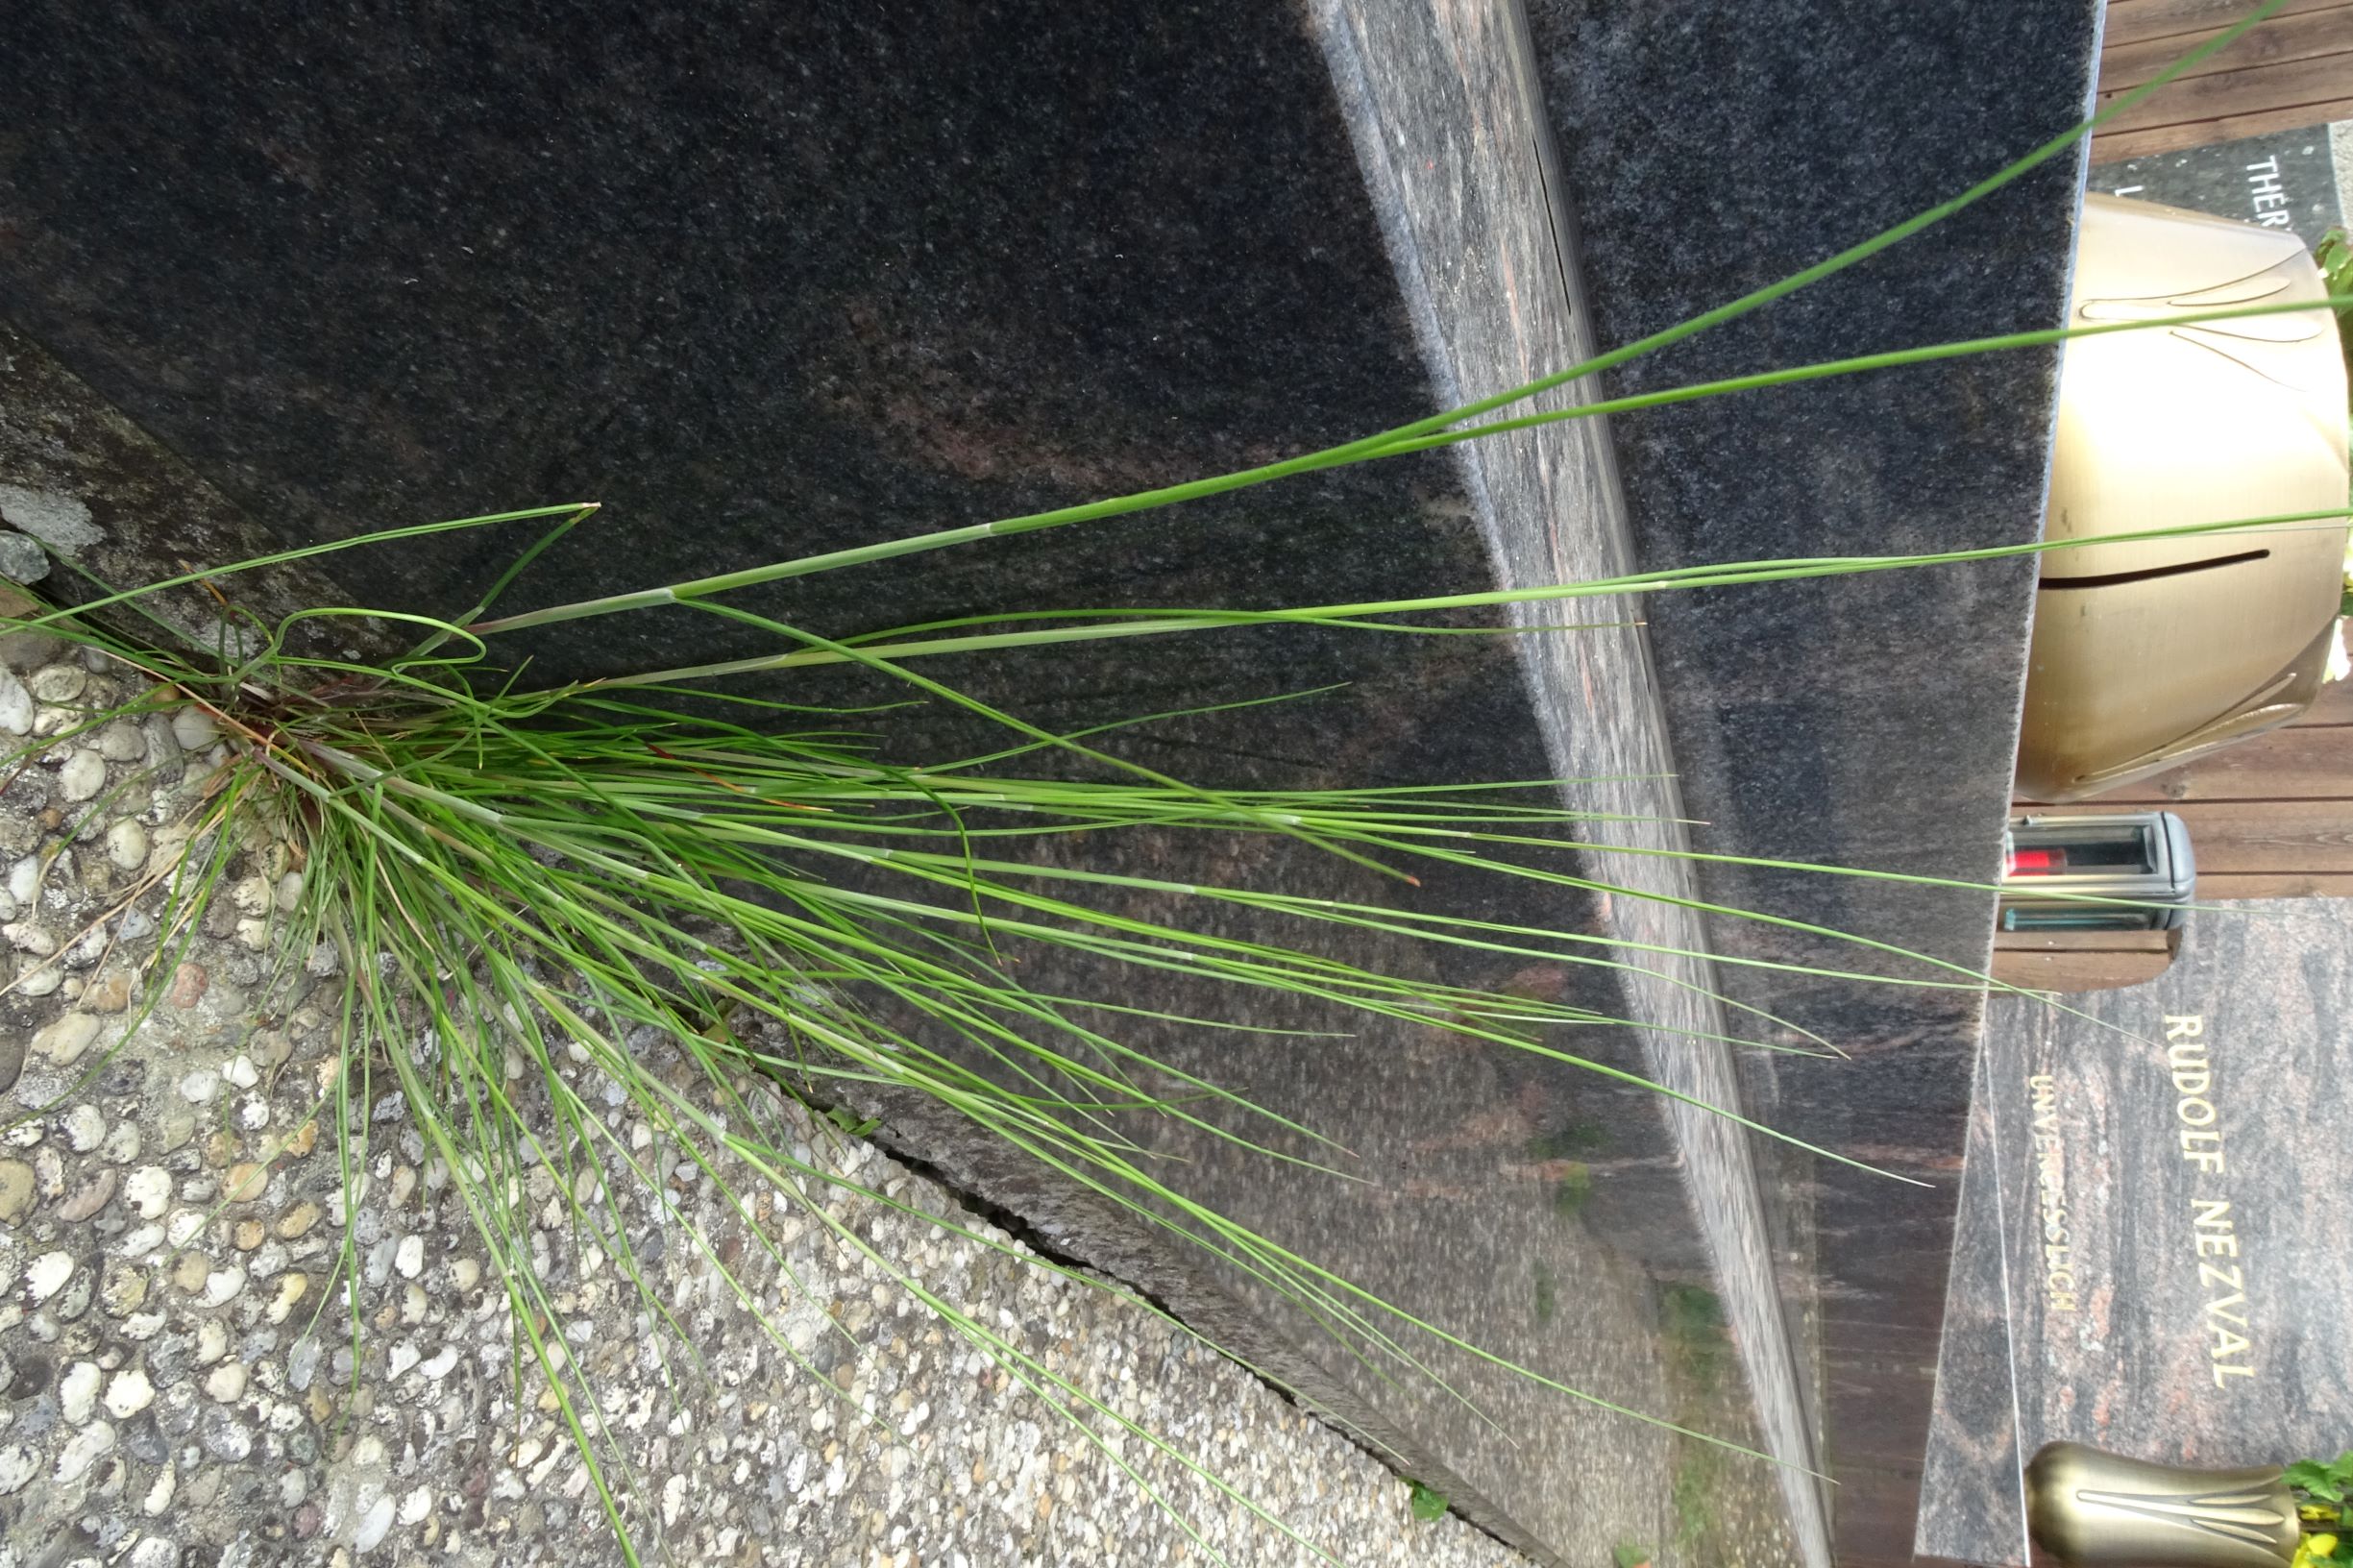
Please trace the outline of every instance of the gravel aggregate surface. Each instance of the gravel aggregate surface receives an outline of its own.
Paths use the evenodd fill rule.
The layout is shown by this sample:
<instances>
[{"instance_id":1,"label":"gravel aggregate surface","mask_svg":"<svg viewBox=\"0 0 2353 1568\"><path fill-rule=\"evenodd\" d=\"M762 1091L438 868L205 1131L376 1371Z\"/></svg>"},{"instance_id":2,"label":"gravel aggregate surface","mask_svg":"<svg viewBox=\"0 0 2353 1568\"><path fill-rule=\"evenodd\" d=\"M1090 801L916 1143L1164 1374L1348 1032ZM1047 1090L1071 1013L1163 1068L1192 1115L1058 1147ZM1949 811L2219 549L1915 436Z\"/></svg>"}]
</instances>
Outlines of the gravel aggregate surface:
<instances>
[{"instance_id":1,"label":"gravel aggregate surface","mask_svg":"<svg viewBox=\"0 0 2353 1568\"><path fill-rule=\"evenodd\" d=\"M625 1561L555 1399L534 1371L517 1378L517 1317L442 1163L380 1075L355 1106L348 1145L333 1132L335 951L285 951L301 874L263 840L240 846L203 926L163 946L163 890L149 885L184 839L178 825L225 754L211 725L187 713L83 730L90 707L135 694L125 675L24 634L0 641L0 754L51 736L0 795L0 1568L290 1563L600 1564ZM593 1069L575 1065L573 1079L647 1173L613 1188L533 1163L519 1183L550 1307L542 1330L592 1390L623 1511L649 1561L795 1565L1288 1563L1320 1559L1138 1433L1162 1437L1341 1563L1500 1568L1526 1560L1458 1519L1413 1520L1406 1482L1353 1443L1133 1301L1040 1268L948 1192L761 1086L744 1084L797 1146L879 1194L820 1196L838 1232L740 1164L681 1160ZM1137 1431L1098 1414L1077 1427L923 1306L875 1260L887 1259L1043 1368L1100 1397ZM646 1289L574 1227L568 1198L600 1212L627 1242ZM681 1067L672 1080L712 1109L718 1092ZM527 1106L549 1103L515 1060L512 1090Z\"/></svg>"}]
</instances>

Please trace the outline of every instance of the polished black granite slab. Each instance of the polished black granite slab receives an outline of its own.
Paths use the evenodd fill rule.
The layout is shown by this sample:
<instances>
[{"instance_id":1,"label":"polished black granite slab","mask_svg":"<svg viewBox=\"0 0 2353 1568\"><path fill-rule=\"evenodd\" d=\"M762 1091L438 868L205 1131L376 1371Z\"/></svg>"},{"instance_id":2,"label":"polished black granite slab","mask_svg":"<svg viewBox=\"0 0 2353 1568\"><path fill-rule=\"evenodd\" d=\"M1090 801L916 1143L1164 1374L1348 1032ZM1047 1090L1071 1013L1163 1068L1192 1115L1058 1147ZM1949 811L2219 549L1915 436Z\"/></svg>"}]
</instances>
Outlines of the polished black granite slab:
<instances>
[{"instance_id":1,"label":"polished black granite slab","mask_svg":"<svg viewBox=\"0 0 2353 1568\"><path fill-rule=\"evenodd\" d=\"M1635 0L1531 0L1537 61L1599 340L1627 343L1811 264L1976 183L2082 116L2090 97L2098 6L2092 0L1989 6L1950 0L1891 8L1859 0L1659 7ZM1663 598L1645 607L1693 845L1706 850L1984 881L1994 876L2009 789L2033 566L2023 563ZM1836 1041L1852 1062L1752 1061L1752 1101L1777 1125L1928 1185L1914 1188L1799 1159L1780 1164L1779 1182L1813 1224L1814 1328L1821 1341L1824 1452L1841 1564L1908 1561L1979 1006L1970 992L1908 991L1724 969L1727 990ZM1612 422L1636 556L1645 563L1942 549L2031 540L2040 527L2055 360L2031 353L1643 411ZM1611 389L1630 393L1832 357L2060 323L2082 158L2069 156L1862 266L1612 375ZM1990 898L1723 865L1703 869L1704 894L1982 968L1990 943ZM1710 932L1719 954L1878 970L1885 955L1789 929L1719 920Z\"/></svg>"},{"instance_id":2,"label":"polished black granite slab","mask_svg":"<svg viewBox=\"0 0 2353 1568\"><path fill-rule=\"evenodd\" d=\"M2341 1265L2341 1196L2353 1188L2353 1164L2328 1119L2336 1086L2353 1069L2345 999L2353 994L2353 900L2313 898L2229 904L2196 914L2184 953L2160 978L2141 986L2069 999L2081 1017L2021 999L1991 1007L1937 1394L1937 1434L1924 1489L1919 1550L1981 1564L2027 1562L2017 1479L2020 1458L2063 1438L2154 1461L2220 1469L2341 1453L2353 1391L2342 1347L2349 1328Z\"/></svg>"}]
</instances>

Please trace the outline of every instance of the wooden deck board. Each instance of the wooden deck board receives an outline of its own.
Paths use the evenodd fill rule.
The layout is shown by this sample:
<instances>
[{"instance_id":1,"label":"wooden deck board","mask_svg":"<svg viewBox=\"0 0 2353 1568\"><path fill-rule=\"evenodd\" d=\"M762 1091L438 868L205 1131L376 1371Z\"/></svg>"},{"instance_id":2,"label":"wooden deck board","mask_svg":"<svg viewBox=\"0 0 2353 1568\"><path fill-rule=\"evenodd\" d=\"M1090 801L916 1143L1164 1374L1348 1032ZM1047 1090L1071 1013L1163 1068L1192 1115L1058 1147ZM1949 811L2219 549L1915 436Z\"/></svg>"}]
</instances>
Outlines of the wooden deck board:
<instances>
[{"instance_id":1,"label":"wooden deck board","mask_svg":"<svg viewBox=\"0 0 2353 1568\"><path fill-rule=\"evenodd\" d=\"M2189 830L2202 888L2208 876L2353 874L2353 799L2306 800L2217 800L2174 802L2164 807L2181 817ZM2030 808L2042 815L2077 815L2138 808L2105 798L2066 806Z\"/></svg>"},{"instance_id":2,"label":"wooden deck board","mask_svg":"<svg viewBox=\"0 0 2353 1568\"><path fill-rule=\"evenodd\" d=\"M2180 39L2190 35L2209 36L2230 26L2254 8L2255 0L2109 0L2102 54L2158 39ZM2340 7L2345 0L2287 0L2271 21ZM2197 37L2190 37L2175 49L2176 58L2196 45Z\"/></svg>"},{"instance_id":3,"label":"wooden deck board","mask_svg":"<svg viewBox=\"0 0 2353 1568\"><path fill-rule=\"evenodd\" d=\"M2175 80L2185 82L2233 71L2268 68L2353 51L2353 0L2338 0L2327 9L2273 18ZM2099 71L2099 91L2104 99L2145 83L2194 48L2199 39L2165 37L2125 44L2111 42L2103 49Z\"/></svg>"},{"instance_id":4,"label":"wooden deck board","mask_svg":"<svg viewBox=\"0 0 2353 1568\"><path fill-rule=\"evenodd\" d=\"M2353 794L2353 723L2289 727L2253 738L2170 772L2100 796L2101 801L2167 806L2183 801L2324 799L2344 799ZM2353 801L2344 808L2353 815Z\"/></svg>"},{"instance_id":5,"label":"wooden deck board","mask_svg":"<svg viewBox=\"0 0 2353 1568\"><path fill-rule=\"evenodd\" d=\"M2102 136L2122 136L2141 131L2187 123L2207 123L2250 113L2301 109L2353 95L2353 51L2339 50L2323 56L2177 80L2125 111L2102 129ZM2119 95L2103 86L2098 97L2102 108Z\"/></svg>"},{"instance_id":6,"label":"wooden deck board","mask_svg":"<svg viewBox=\"0 0 2353 1568\"><path fill-rule=\"evenodd\" d=\"M2094 160L2108 162L2353 117L2353 0L2289 0L2279 13L2103 127L2095 139ZM2249 12L2255 0L2110 0L2100 64L2097 103L2105 108Z\"/></svg>"}]
</instances>

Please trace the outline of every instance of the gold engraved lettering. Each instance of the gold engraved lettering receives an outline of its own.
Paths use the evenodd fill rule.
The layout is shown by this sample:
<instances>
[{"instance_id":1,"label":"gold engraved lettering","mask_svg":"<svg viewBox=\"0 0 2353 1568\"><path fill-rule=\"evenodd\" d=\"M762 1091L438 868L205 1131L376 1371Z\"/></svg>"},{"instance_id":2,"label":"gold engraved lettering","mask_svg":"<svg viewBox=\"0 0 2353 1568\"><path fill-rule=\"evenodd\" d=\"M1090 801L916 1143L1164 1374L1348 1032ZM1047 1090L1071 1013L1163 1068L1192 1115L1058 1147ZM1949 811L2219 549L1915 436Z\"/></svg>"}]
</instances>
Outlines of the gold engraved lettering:
<instances>
[{"instance_id":1,"label":"gold engraved lettering","mask_svg":"<svg viewBox=\"0 0 2353 1568\"><path fill-rule=\"evenodd\" d=\"M2240 1246L2230 1199L2191 1197L2194 1254L2197 1259L2200 1288L2212 1292L2201 1308L2202 1328L2209 1337L2206 1349L2216 1387L2226 1387L2228 1378L2252 1376L2254 1368L2249 1363L2253 1343L2242 1265L2235 1263L2220 1265L2201 1261L2212 1256L2239 1257Z\"/></svg>"},{"instance_id":2,"label":"gold engraved lettering","mask_svg":"<svg viewBox=\"0 0 2353 1568\"><path fill-rule=\"evenodd\" d=\"M2242 1264L2207 1262L2215 1258L2239 1259L2243 1253L2230 1199L2190 1197L2192 1248L2204 1299L2200 1313L2211 1373L2217 1388L2227 1388L2232 1379L2252 1378L2254 1347ZM2226 1173L2224 1133L2219 1125L2218 1083L2202 1014L2164 1016L2166 1068L2175 1098L2176 1133L2182 1159L2203 1176Z\"/></svg>"},{"instance_id":3,"label":"gold engraved lettering","mask_svg":"<svg viewBox=\"0 0 2353 1568\"><path fill-rule=\"evenodd\" d=\"M2058 1086L2053 1074L2036 1074L2029 1077L2039 1203L2042 1224L2045 1304L2047 1311L2071 1313L2078 1311L2076 1276L2072 1264L2069 1224L2066 1157L2058 1107Z\"/></svg>"}]
</instances>

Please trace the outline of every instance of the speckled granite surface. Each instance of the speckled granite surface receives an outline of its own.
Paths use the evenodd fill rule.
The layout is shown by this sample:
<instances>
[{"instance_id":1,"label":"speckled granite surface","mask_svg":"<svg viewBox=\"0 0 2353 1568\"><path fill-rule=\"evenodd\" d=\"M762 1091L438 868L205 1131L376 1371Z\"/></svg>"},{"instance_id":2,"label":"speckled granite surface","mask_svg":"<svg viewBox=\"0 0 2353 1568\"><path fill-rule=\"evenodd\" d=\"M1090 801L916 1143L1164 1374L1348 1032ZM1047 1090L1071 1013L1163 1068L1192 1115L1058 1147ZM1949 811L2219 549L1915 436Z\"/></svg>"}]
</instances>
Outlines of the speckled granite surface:
<instances>
[{"instance_id":1,"label":"speckled granite surface","mask_svg":"<svg viewBox=\"0 0 2353 1568\"><path fill-rule=\"evenodd\" d=\"M2313 898L2227 904L2196 915L2184 954L2153 983L2071 999L2083 1017L2007 998L1991 1007L1937 1398L1938 1434L1924 1482L1920 1550L1988 1564L2026 1562L2014 1467L2047 1441L2071 1440L2155 1461L2222 1469L2341 1452L2353 1392L2341 1348L2345 1324L2336 1197L2353 1186L2353 1172L2328 1120L2333 1090L2353 1067L2343 999L2353 993L2353 900Z\"/></svg>"},{"instance_id":2,"label":"speckled granite surface","mask_svg":"<svg viewBox=\"0 0 2353 1568\"><path fill-rule=\"evenodd\" d=\"M1988 7L1953 0L1888 8L1856 0L1651 6L1635 0L1531 0L1536 49L1600 341L1623 344L1816 261L1968 186L2075 121L2089 98L2097 5L2089 0ZM1696 847L1984 880L1994 874L2008 793L2032 565L2021 564L1662 599L1645 612ZM1777 1062L1752 1081L1756 1101L1778 1125L1931 1184L1915 1189L1841 1169L1788 1166L1785 1190L1815 1214L1826 1444L1841 1563L1907 1561L1966 1115L1976 1008L1969 996L1726 974L1730 990L1838 1040L1852 1063ZM1998 544L2037 536L2055 361L2044 354L2012 355L1645 412L1613 422L1637 556L1647 564ZM2060 321L2081 160L2071 157L1867 264L1611 377L1624 392ZM1976 968L1990 943L1990 900L1717 866L1700 878L1711 896L1868 935ZM1870 955L1797 934L1725 923L1713 931L1718 952L1875 968Z\"/></svg>"}]
</instances>

